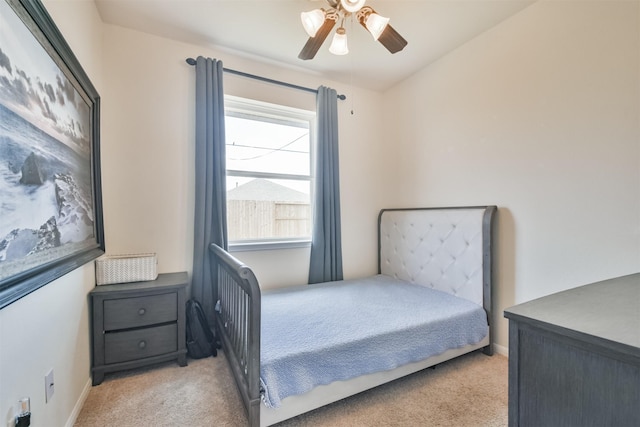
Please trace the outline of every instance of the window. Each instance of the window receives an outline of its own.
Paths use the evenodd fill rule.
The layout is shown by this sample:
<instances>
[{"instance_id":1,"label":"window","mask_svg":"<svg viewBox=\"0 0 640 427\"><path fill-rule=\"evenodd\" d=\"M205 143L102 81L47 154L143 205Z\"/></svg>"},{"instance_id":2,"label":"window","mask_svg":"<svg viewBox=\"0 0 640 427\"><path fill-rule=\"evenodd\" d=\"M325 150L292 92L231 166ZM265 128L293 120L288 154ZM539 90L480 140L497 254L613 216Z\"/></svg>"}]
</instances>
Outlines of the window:
<instances>
[{"instance_id":1,"label":"window","mask_svg":"<svg viewBox=\"0 0 640 427\"><path fill-rule=\"evenodd\" d=\"M308 243L311 238L312 215L311 202L312 165L311 144L315 113L297 109L234 97L225 96L226 161L227 177L227 219L229 244L235 249L255 249L267 247L287 247Z\"/></svg>"}]
</instances>

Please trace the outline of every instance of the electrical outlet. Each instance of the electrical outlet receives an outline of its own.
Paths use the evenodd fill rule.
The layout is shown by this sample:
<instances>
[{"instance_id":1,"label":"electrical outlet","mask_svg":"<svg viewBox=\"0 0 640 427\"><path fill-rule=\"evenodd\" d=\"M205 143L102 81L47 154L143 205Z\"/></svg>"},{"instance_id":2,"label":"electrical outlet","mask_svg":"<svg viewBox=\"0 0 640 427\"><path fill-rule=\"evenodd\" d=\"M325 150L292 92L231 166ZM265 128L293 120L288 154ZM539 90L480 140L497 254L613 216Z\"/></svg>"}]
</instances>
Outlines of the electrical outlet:
<instances>
[{"instance_id":1,"label":"electrical outlet","mask_svg":"<svg viewBox=\"0 0 640 427\"><path fill-rule=\"evenodd\" d=\"M48 403L51 399L53 395L54 391L54 373L52 368L47 374L45 377L45 387L46 403Z\"/></svg>"}]
</instances>

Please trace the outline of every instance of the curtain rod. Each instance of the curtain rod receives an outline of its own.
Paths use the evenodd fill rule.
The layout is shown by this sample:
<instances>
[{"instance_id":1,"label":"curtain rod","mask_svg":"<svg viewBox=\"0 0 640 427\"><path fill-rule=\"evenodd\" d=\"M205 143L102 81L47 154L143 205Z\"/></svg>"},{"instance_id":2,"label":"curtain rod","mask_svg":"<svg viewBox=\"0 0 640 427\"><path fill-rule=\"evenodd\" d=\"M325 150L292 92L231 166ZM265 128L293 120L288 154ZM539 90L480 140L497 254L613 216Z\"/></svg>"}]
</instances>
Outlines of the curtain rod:
<instances>
[{"instance_id":1,"label":"curtain rod","mask_svg":"<svg viewBox=\"0 0 640 427\"><path fill-rule=\"evenodd\" d=\"M315 93L319 92L315 89L276 80L248 73L227 68L223 68L223 71L228 73L261 81L274 84L296 89L309 92ZM186 61L189 65L196 65L196 60L192 58L187 58ZM337 98L341 100L346 100L346 95L342 94L338 94Z\"/></svg>"}]
</instances>

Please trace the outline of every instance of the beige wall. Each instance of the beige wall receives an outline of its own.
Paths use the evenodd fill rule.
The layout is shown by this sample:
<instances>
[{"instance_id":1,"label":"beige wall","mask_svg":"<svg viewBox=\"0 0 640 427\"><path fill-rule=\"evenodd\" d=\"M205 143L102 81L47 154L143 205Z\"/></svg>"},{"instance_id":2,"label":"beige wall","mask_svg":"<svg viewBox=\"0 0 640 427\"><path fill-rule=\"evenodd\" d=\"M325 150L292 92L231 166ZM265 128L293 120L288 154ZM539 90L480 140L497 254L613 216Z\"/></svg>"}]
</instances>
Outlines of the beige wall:
<instances>
[{"instance_id":1,"label":"beige wall","mask_svg":"<svg viewBox=\"0 0 640 427\"><path fill-rule=\"evenodd\" d=\"M310 87L329 85L350 98L339 103L341 173L345 264L345 276L370 274L376 270L376 229L377 211L383 207L385 191L379 191L387 179L378 170L383 169L386 149L376 128L381 119L382 97L374 92L352 88L309 74L254 62L228 53L181 43L106 24L104 56L105 88L103 99L103 183L107 249L108 253L158 252L159 272L191 270L192 259L194 123L194 69L185 63L186 58L201 55L222 59L225 67ZM308 272L308 248L282 251L236 252L236 256L253 267L263 287L267 288L306 283ZM225 74L225 93L315 110L315 95ZM351 116L352 104L357 107Z\"/></svg>"},{"instance_id":2,"label":"beige wall","mask_svg":"<svg viewBox=\"0 0 640 427\"><path fill-rule=\"evenodd\" d=\"M0 415L3 425L12 425L14 407L20 397L30 397L33 427L63 426L79 412L83 399L90 387L89 324L87 294L95 286L94 263L89 263L0 310ZM93 2L89 0L74 1L72 8L65 2L46 0L44 4L99 92L103 92L102 79L102 25ZM45 404L44 378L48 371L54 369L55 392L51 401Z\"/></svg>"},{"instance_id":3,"label":"beige wall","mask_svg":"<svg viewBox=\"0 0 640 427\"><path fill-rule=\"evenodd\" d=\"M507 323L502 317L503 310L513 304L602 279L640 271L640 2L572 2L537 2L495 28L474 39L386 93L387 136L398 147L394 173L397 178L391 204L406 205L457 205L498 204L497 284L495 317L498 344L507 347Z\"/></svg>"}]
</instances>

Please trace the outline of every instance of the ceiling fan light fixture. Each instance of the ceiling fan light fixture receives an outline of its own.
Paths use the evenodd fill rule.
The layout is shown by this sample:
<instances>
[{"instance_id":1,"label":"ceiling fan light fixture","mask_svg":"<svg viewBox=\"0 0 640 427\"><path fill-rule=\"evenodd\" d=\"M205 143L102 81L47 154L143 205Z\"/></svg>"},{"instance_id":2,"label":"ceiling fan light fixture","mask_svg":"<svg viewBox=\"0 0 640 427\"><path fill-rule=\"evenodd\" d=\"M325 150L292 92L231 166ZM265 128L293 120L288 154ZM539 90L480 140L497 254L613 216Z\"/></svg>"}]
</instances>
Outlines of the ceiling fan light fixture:
<instances>
[{"instance_id":1,"label":"ceiling fan light fixture","mask_svg":"<svg viewBox=\"0 0 640 427\"><path fill-rule=\"evenodd\" d=\"M310 37L315 37L318 31L322 26L325 20L325 12L321 9L317 9L307 12L301 12L301 18L302 24L305 30Z\"/></svg>"},{"instance_id":2,"label":"ceiling fan light fixture","mask_svg":"<svg viewBox=\"0 0 640 427\"><path fill-rule=\"evenodd\" d=\"M376 42L380 36L386 28L388 24L390 19L379 15L375 13L371 13L366 17L365 25L367 29L371 34Z\"/></svg>"},{"instance_id":3,"label":"ceiling fan light fixture","mask_svg":"<svg viewBox=\"0 0 640 427\"><path fill-rule=\"evenodd\" d=\"M302 23L306 31L310 36L297 58L304 60L313 59L321 46L332 31L337 22L341 21L340 27L336 30L329 51L336 55L345 55L349 52L347 44L347 38L344 26L345 20L356 21L372 35L374 39L380 43L392 54L403 50L407 42L389 23L390 19L377 14L375 10L369 6L365 6L366 0L326 0L330 7L329 9L317 9L301 14Z\"/></svg>"},{"instance_id":4,"label":"ceiling fan light fixture","mask_svg":"<svg viewBox=\"0 0 640 427\"><path fill-rule=\"evenodd\" d=\"M331 46L330 46L329 50L332 54L337 55L345 55L349 52L348 48L346 32L344 28L340 26L336 31L332 40Z\"/></svg>"},{"instance_id":5,"label":"ceiling fan light fixture","mask_svg":"<svg viewBox=\"0 0 640 427\"><path fill-rule=\"evenodd\" d=\"M364 5L366 0L340 0L340 2L342 6L345 10L349 12L354 13L361 9Z\"/></svg>"}]
</instances>

